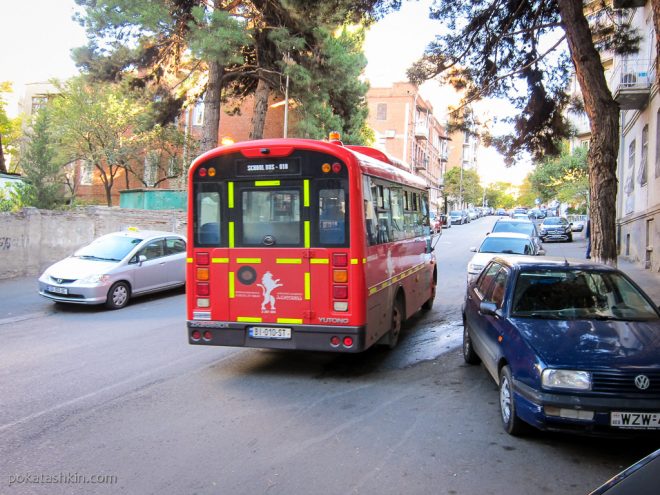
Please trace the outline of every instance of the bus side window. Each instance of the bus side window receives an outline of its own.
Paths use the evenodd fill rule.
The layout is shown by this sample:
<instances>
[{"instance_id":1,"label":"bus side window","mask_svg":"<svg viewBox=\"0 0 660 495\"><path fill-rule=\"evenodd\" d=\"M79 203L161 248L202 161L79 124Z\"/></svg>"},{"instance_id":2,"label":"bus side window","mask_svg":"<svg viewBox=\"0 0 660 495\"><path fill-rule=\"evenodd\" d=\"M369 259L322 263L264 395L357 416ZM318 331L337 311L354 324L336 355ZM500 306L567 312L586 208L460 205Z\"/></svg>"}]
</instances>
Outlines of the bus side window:
<instances>
[{"instance_id":1,"label":"bus side window","mask_svg":"<svg viewBox=\"0 0 660 495\"><path fill-rule=\"evenodd\" d=\"M374 198L372 193L375 188L368 177L363 177L364 210L366 229L368 245L373 245L377 244L377 219L375 211Z\"/></svg>"}]
</instances>

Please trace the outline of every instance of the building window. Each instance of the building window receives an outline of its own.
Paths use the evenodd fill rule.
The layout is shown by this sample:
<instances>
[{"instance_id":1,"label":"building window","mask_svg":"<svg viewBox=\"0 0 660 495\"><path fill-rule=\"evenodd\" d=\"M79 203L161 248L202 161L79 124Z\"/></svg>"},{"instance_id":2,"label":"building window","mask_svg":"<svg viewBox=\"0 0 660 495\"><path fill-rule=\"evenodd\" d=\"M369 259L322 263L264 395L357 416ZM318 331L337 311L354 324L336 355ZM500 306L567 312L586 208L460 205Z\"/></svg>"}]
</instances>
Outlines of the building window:
<instances>
[{"instance_id":1,"label":"building window","mask_svg":"<svg viewBox=\"0 0 660 495\"><path fill-rule=\"evenodd\" d=\"M93 185L93 166L90 162L84 161L81 163L80 176L80 185Z\"/></svg>"},{"instance_id":2,"label":"building window","mask_svg":"<svg viewBox=\"0 0 660 495\"><path fill-rule=\"evenodd\" d=\"M385 103L378 103L377 106L376 119L379 120L387 120L387 104Z\"/></svg>"},{"instance_id":3,"label":"building window","mask_svg":"<svg viewBox=\"0 0 660 495\"><path fill-rule=\"evenodd\" d=\"M628 171L625 183L625 187L624 189L625 193L630 194L634 189L634 178L635 164L636 144L636 140L633 140L630 144L628 148Z\"/></svg>"},{"instance_id":4,"label":"building window","mask_svg":"<svg viewBox=\"0 0 660 495\"><path fill-rule=\"evenodd\" d=\"M202 126L204 118L204 102L200 99L195 105L193 109L192 126Z\"/></svg>"},{"instance_id":5,"label":"building window","mask_svg":"<svg viewBox=\"0 0 660 495\"><path fill-rule=\"evenodd\" d=\"M31 115L34 115L48 103L48 96L44 95L36 95L31 98Z\"/></svg>"},{"instance_id":6,"label":"building window","mask_svg":"<svg viewBox=\"0 0 660 495\"><path fill-rule=\"evenodd\" d=\"M641 144L641 155L639 175L639 181L641 185L646 185L648 178L648 125L645 125L642 131Z\"/></svg>"}]
</instances>

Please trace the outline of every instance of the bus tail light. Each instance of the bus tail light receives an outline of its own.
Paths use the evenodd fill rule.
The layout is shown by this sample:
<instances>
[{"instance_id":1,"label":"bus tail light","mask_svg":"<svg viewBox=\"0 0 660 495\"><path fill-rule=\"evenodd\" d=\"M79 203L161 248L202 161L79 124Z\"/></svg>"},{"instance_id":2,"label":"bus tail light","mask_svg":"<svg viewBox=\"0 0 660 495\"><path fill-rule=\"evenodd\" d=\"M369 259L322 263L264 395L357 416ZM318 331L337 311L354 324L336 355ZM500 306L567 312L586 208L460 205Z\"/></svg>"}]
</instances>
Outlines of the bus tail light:
<instances>
[{"instance_id":1,"label":"bus tail light","mask_svg":"<svg viewBox=\"0 0 660 495\"><path fill-rule=\"evenodd\" d=\"M201 339L202 335L200 331L198 330L194 330L191 334L191 336L192 340L197 341Z\"/></svg>"},{"instance_id":2,"label":"bus tail light","mask_svg":"<svg viewBox=\"0 0 660 495\"><path fill-rule=\"evenodd\" d=\"M196 276L197 280L202 281L208 281L209 279L209 269L206 267L197 267L196 274Z\"/></svg>"},{"instance_id":3,"label":"bus tail light","mask_svg":"<svg viewBox=\"0 0 660 495\"><path fill-rule=\"evenodd\" d=\"M199 281L196 285L196 292L198 296L209 296L210 294L210 287L208 283L199 283Z\"/></svg>"},{"instance_id":4,"label":"bus tail light","mask_svg":"<svg viewBox=\"0 0 660 495\"><path fill-rule=\"evenodd\" d=\"M209 308L210 306L210 299L208 298L197 298L197 304L196 302L197 307L202 308Z\"/></svg>"},{"instance_id":5,"label":"bus tail light","mask_svg":"<svg viewBox=\"0 0 660 495\"><path fill-rule=\"evenodd\" d=\"M337 336L332 336L330 340L330 344L334 347L338 347L340 345L341 341L341 339Z\"/></svg>"},{"instance_id":6,"label":"bus tail light","mask_svg":"<svg viewBox=\"0 0 660 495\"><path fill-rule=\"evenodd\" d=\"M206 330L203 334L203 339L207 341L213 340L212 339L212 332L208 330Z\"/></svg>"},{"instance_id":7,"label":"bus tail light","mask_svg":"<svg viewBox=\"0 0 660 495\"><path fill-rule=\"evenodd\" d=\"M339 173L341 170L341 164L337 162L336 162L332 164L332 171L335 173Z\"/></svg>"},{"instance_id":8,"label":"bus tail light","mask_svg":"<svg viewBox=\"0 0 660 495\"><path fill-rule=\"evenodd\" d=\"M345 253L333 253L333 266L340 267L347 267L348 265L348 255Z\"/></svg>"},{"instance_id":9,"label":"bus tail light","mask_svg":"<svg viewBox=\"0 0 660 495\"><path fill-rule=\"evenodd\" d=\"M209 265L210 260L209 253L205 252L200 252L196 253L196 263L199 265Z\"/></svg>"},{"instance_id":10,"label":"bus tail light","mask_svg":"<svg viewBox=\"0 0 660 495\"><path fill-rule=\"evenodd\" d=\"M347 270L333 270L333 282L338 283L347 283L348 281L348 274Z\"/></svg>"},{"instance_id":11,"label":"bus tail light","mask_svg":"<svg viewBox=\"0 0 660 495\"><path fill-rule=\"evenodd\" d=\"M348 286L344 285L337 285L333 286L333 299L348 299Z\"/></svg>"},{"instance_id":12,"label":"bus tail light","mask_svg":"<svg viewBox=\"0 0 660 495\"><path fill-rule=\"evenodd\" d=\"M345 336L343 339L343 345L348 348L352 347L354 342L352 337L348 336Z\"/></svg>"}]
</instances>

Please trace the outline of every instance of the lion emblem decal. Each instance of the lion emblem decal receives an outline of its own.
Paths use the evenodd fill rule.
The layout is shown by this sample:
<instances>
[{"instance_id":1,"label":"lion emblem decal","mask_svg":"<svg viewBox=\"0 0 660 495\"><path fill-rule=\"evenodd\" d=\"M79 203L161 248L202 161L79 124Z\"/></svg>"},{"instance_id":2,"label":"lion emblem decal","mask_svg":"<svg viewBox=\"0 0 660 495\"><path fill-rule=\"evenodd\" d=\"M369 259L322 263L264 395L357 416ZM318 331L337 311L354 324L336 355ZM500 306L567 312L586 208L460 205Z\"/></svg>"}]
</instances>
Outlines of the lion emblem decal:
<instances>
[{"instance_id":1,"label":"lion emblem decal","mask_svg":"<svg viewBox=\"0 0 660 495\"><path fill-rule=\"evenodd\" d=\"M270 305L270 311L275 311L275 298L272 292L277 288L282 286L282 284L279 284L279 279L274 279L271 272L266 272L263 276L260 284L256 284L261 288L262 292L263 299L261 307L261 311L264 312L268 311L268 305Z\"/></svg>"}]
</instances>

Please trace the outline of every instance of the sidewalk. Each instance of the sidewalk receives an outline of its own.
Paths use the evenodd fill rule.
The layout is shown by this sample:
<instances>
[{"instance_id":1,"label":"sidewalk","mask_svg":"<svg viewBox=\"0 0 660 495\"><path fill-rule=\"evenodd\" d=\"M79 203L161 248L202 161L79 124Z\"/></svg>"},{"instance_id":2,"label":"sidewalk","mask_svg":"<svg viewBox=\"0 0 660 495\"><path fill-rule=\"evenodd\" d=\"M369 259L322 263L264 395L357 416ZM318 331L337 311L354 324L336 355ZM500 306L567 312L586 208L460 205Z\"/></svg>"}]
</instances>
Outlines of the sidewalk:
<instances>
[{"instance_id":1,"label":"sidewalk","mask_svg":"<svg viewBox=\"0 0 660 495\"><path fill-rule=\"evenodd\" d=\"M618 260L618 268L625 273L637 283L651 298L656 305L660 305L660 273L651 271L651 270L642 268L640 265L636 264L619 257Z\"/></svg>"}]
</instances>

